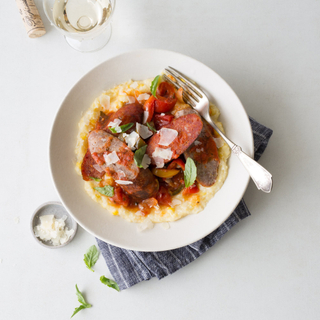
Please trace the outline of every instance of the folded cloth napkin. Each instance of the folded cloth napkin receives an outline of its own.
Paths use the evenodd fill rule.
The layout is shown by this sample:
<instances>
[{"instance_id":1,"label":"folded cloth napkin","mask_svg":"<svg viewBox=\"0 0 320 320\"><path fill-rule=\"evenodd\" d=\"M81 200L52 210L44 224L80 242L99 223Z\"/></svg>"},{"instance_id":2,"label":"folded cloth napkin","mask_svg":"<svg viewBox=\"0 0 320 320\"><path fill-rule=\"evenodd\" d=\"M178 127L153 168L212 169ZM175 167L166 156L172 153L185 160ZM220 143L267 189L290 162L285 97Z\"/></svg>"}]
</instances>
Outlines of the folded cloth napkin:
<instances>
[{"instance_id":1,"label":"folded cloth napkin","mask_svg":"<svg viewBox=\"0 0 320 320\"><path fill-rule=\"evenodd\" d=\"M242 220L250 215L250 213L243 199L242 199L235 210L223 224L209 235L198 241L184 247L172 250L159 252L141 252L123 249L109 244L97 239L96 239L101 252L112 275L122 291L144 280L149 280L153 277L160 279L171 274L192 262L199 257L215 244L219 240L235 225ZM266 148L273 131L250 118L250 122L252 127L254 139L254 160L258 160Z\"/></svg>"}]
</instances>

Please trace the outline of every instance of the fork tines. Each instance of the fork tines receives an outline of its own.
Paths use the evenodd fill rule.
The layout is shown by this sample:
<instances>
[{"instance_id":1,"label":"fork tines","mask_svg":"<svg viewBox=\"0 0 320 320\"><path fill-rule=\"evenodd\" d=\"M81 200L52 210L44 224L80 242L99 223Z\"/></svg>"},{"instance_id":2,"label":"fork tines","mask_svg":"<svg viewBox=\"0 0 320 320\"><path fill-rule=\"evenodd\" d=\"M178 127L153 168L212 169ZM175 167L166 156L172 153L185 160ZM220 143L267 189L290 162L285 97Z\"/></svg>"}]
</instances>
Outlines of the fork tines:
<instances>
[{"instance_id":1,"label":"fork tines","mask_svg":"<svg viewBox=\"0 0 320 320\"><path fill-rule=\"evenodd\" d=\"M168 74L164 74L164 78L178 89L181 87L184 89L183 92L183 97L186 101L188 103L192 105L192 107L195 107L195 102L199 102L199 101L198 97L203 99L203 95L200 89L193 81L183 74L177 70L169 66L168 68L165 68L165 72Z\"/></svg>"}]
</instances>

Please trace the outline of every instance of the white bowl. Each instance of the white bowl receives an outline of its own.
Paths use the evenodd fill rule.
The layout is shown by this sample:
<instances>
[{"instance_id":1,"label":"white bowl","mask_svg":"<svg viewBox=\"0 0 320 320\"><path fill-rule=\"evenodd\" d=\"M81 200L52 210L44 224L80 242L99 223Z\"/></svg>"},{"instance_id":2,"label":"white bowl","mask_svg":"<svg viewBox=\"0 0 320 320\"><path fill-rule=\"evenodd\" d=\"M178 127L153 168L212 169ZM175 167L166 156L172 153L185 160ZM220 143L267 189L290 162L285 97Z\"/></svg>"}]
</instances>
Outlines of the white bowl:
<instances>
[{"instance_id":1,"label":"white bowl","mask_svg":"<svg viewBox=\"0 0 320 320\"><path fill-rule=\"evenodd\" d=\"M243 196L248 184L250 177L238 159L232 155L229 160L229 171L228 176L222 188L208 204L204 211L196 215L190 215L170 224L171 228L167 230L156 224L153 229L138 233L136 223L130 223L108 212L95 202L86 194L81 177L76 174L74 166L76 138L81 114L89 108L94 100L105 90L129 80L141 80L154 77L169 65L179 70L197 82L206 92L210 101L216 104L221 112L221 120L229 138L241 146L246 153L252 156L254 151L252 129L247 115L237 96L225 81L211 69L200 62L181 54L168 51L153 49L144 49L137 51L125 53L108 60L99 65L89 72L78 81L66 96L59 109L53 124L50 141L50 166L54 184L62 202L74 219L86 230L100 239L118 247L141 251L161 251L181 247L192 243L209 234L217 228L226 220L236 207Z\"/></svg>"}]
</instances>

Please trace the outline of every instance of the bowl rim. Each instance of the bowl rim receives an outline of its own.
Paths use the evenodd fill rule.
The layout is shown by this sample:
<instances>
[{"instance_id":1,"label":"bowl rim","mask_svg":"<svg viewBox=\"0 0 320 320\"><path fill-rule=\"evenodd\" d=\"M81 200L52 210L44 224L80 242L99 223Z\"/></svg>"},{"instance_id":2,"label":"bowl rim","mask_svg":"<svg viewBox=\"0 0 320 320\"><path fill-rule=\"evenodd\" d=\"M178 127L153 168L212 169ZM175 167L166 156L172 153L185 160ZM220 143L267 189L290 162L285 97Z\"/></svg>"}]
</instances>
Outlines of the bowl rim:
<instances>
[{"instance_id":1,"label":"bowl rim","mask_svg":"<svg viewBox=\"0 0 320 320\"><path fill-rule=\"evenodd\" d=\"M247 154L252 157L254 156L254 144L253 133L249 117L240 99L228 83L217 73L211 68L202 62L194 58L179 52L154 48L145 48L143 49L129 50L110 57L90 69L85 73L72 85L60 104L57 110L52 123L48 146L49 162L49 169L51 174L51 178L59 197L65 208L77 223L81 225L85 230L95 237L114 246L129 250L134 250L144 252L158 252L176 249L190 244L200 240L220 227L230 216L234 211L243 197L248 187L250 180L249 174L247 174L244 186L239 202L235 203L229 215L220 220L220 224L208 234L200 236L178 247L175 245L159 250L149 249L143 249L139 247L120 244L108 239L108 240L103 239L92 230L81 223L69 210L67 205L65 205L54 178L52 169L51 152L51 146L53 138L53 130L56 124L62 106L66 101L69 95L75 87L83 81L83 79L107 62L110 62L121 57L132 54L141 54L147 52L157 51L165 53L179 55L182 57L192 60L213 72L226 87L232 92L239 103L250 129L250 141L247 142L250 144L250 150L246 150Z\"/></svg>"}]
</instances>

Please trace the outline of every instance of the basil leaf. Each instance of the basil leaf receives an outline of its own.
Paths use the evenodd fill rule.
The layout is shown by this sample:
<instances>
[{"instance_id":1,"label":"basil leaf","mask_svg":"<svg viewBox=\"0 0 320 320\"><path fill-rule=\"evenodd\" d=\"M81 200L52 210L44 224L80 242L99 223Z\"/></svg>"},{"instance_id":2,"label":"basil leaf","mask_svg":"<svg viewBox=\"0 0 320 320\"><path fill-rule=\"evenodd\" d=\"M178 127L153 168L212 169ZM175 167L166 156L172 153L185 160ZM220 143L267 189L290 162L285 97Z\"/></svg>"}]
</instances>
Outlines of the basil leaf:
<instances>
[{"instance_id":1,"label":"basil leaf","mask_svg":"<svg viewBox=\"0 0 320 320\"><path fill-rule=\"evenodd\" d=\"M143 146L137 150L135 152L134 156L134 160L136 164L139 168L143 168L141 164L142 162L142 160L147 148L147 145Z\"/></svg>"},{"instance_id":2,"label":"basil leaf","mask_svg":"<svg viewBox=\"0 0 320 320\"><path fill-rule=\"evenodd\" d=\"M82 304L79 307L75 308L75 310L71 317L71 318L77 313L83 309L92 307L92 305L87 303L84 298L82 294L79 290L76 284L76 294L78 298L78 301Z\"/></svg>"},{"instance_id":3,"label":"basil leaf","mask_svg":"<svg viewBox=\"0 0 320 320\"><path fill-rule=\"evenodd\" d=\"M150 90L153 96L156 97L156 90L160 79L160 75L159 75L155 77L152 82L150 88Z\"/></svg>"},{"instance_id":4,"label":"basil leaf","mask_svg":"<svg viewBox=\"0 0 320 320\"><path fill-rule=\"evenodd\" d=\"M94 271L92 268L95 264L97 261L99 257L99 252L95 245L94 245L90 247L84 256L84 261L88 269L94 272Z\"/></svg>"},{"instance_id":5,"label":"basil leaf","mask_svg":"<svg viewBox=\"0 0 320 320\"><path fill-rule=\"evenodd\" d=\"M79 290L76 284L76 290L77 290L76 294L78 298L78 301L86 308L88 308L92 306L86 302L82 294Z\"/></svg>"},{"instance_id":6,"label":"basil leaf","mask_svg":"<svg viewBox=\"0 0 320 320\"><path fill-rule=\"evenodd\" d=\"M87 308L86 307L82 305L81 305L77 308L75 308L75 310L71 317L71 318L76 314L83 309Z\"/></svg>"},{"instance_id":7,"label":"basil leaf","mask_svg":"<svg viewBox=\"0 0 320 320\"><path fill-rule=\"evenodd\" d=\"M122 125L120 126L121 132L122 133L130 129L134 124L135 123L127 123L129 124ZM117 131L116 131L114 126L113 128L112 126L112 128L109 129L114 133L121 133Z\"/></svg>"},{"instance_id":8,"label":"basil leaf","mask_svg":"<svg viewBox=\"0 0 320 320\"><path fill-rule=\"evenodd\" d=\"M91 179L95 181L99 182L103 179L92 177L88 177Z\"/></svg>"},{"instance_id":9,"label":"basil leaf","mask_svg":"<svg viewBox=\"0 0 320 320\"><path fill-rule=\"evenodd\" d=\"M119 293L120 291L118 284L113 280L109 279L104 276L101 276L100 279L101 282L109 287L110 287L118 291Z\"/></svg>"},{"instance_id":10,"label":"basil leaf","mask_svg":"<svg viewBox=\"0 0 320 320\"><path fill-rule=\"evenodd\" d=\"M114 188L111 186L107 185L103 187L95 187L94 189L98 191L100 193L104 195L109 197L113 197L114 195Z\"/></svg>"},{"instance_id":11,"label":"basil leaf","mask_svg":"<svg viewBox=\"0 0 320 320\"><path fill-rule=\"evenodd\" d=\"M151 124L147 122L146 125L147 123L148 128L152 131L156 133L157 131Z\"/></svg>"},{"instance_id":12,"label":"basil leaf","mask_svg":"<svg viewBox=\"0 0 320 320\"><path fill-rule=\"evenodd\" d=\"M187 188L193 184L197 176L197 168L193 160L194 159L188 158L186 162L184 173L184 176L185 188Z\"/></svg>"}]
</instances>

